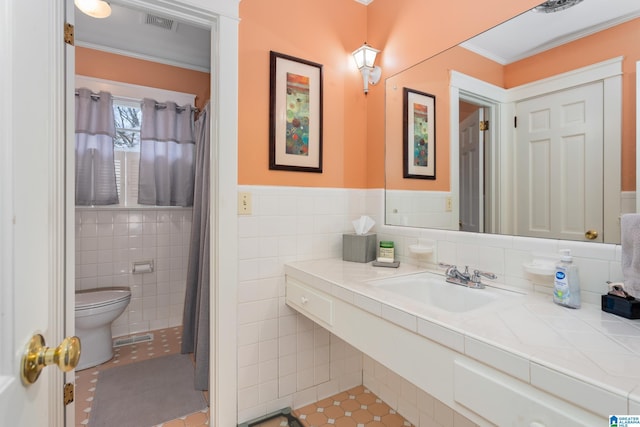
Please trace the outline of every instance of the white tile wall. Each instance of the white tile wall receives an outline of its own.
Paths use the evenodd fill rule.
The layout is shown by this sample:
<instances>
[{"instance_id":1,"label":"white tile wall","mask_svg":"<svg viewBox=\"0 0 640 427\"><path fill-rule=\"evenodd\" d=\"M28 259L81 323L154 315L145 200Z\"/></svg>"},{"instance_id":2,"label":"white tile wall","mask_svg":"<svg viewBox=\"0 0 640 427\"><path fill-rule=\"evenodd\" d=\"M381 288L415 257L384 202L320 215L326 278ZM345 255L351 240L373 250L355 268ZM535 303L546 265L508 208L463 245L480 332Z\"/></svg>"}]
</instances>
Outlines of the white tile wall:
<instances>
[{"instance_id":1,"label":"white tile wall","mask_svg":"<svg viewBox=\"0 0 640 427\"><path fill-rule=\"evenodd\" d=\"M238 389L239 422L247 421L284 407L298 407L362 383L362 354L318 325L288 307L284 302L284 263L295 260L335 257L340 257L342 252L342 234L352 230L351 221L364 214L366 206L366 192L357 190L280 187L240 186L239 191L252 193L252 215L239 217L238 349Z\"/></svg>"},{"instance_id":2,"label":"white tile wall","mask_svg":"<svg viewBox=\"0 0 640 427\"><path fill-rule=\"evenodd\" d=\"M380 397L383 401L417 427L430 427L434 426L445 427L469 427L476 426L476 424L426 392L364 354L363 359L363 385Z\"/></svg>"},{"instance_id":3,"label":"white tile wall","mask_svg":"<svg viewBox=\"0 0 640 427\"><path fill-rule=\"evenodd\" d=\"M327 369L327 332L285 305L283 264L290 261L342 256L342 233L352 231L351 221L367 214L376 221L375 231L379 240L393 240L396 244L396 256L403 262L433 265L444 262L497 273L500 281L531 291L552 292L551 277L535 276L525 271L522 265L532 261L534 252L556 254L560 248L570 248L579 267L583 301L598 304L600 295L605 292L607 280L618 281L622 278L620 245L586 243L445 231L384 225L384 190L363 190L252 186L239 186L239 191L253 193L253 214L239 217L239 256L238 317L239 421L243 422L287 406L297 408L362 383L364 371L365 385L417 425L440 425L463 426L473 425L467 419L420 390L413 391L412 385L368 358L345 342L329 334L328 374ZM429 255L416 255L409 252L408 247L420 239L433 240L435 252ZM381 371L367 378L367 366ZM368 378L384 383L384 387L366 383Z\"/></svg>"},{"instance_id":4,"label":"white tile wall","mask_svg":"<svg viewBox=\"0 0 640 427\"><path fill-rule=\"evenodd\" d=\"M132 292L132 299L127 309L112 325L112 333L114 337L174 326L182 324L188 249L191 228L192 208L156 209L77 208L75 232L76 248L76 290L81 290L117 286L129 286ZM131 274L132 262L140 260L153 260L155 269L153 273Z\"/></svg>"}]
</instances>

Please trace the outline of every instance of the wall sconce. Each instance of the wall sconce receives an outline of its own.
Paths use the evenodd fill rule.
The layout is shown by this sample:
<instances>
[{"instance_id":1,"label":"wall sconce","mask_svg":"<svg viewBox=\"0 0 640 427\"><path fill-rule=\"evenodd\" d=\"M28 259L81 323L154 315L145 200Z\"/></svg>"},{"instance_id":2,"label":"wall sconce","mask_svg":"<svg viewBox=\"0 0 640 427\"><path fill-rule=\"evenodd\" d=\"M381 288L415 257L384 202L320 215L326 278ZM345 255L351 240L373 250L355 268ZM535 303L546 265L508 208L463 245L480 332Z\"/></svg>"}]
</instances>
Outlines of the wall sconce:
<instances>
[{"instance_id":1,"label":"wall sconce","mask_svg":"<svg viewBox=\"0 0 640 427\"><path fill-rule=\"evenodd\" d=\"M75 6L81 11L89 16L96 18L105 18L111 15L111 8L108 2L103 0L74 0Z\"/></svg>"},{"instance_id":2,"label":"wall sconce","mask_svg":"<svg viewBox=\"0 0 640 427\"><path fill-rule=\"evenodd\" d=\"M364 93L368 94L368 84L376 85L379 81L381 76L381 68L374 65L375 59L379 50L371 47L365 42L362 46L355 50L352 54L358 68L362 73L364 89Z\"/></svg>"}]
</instances>

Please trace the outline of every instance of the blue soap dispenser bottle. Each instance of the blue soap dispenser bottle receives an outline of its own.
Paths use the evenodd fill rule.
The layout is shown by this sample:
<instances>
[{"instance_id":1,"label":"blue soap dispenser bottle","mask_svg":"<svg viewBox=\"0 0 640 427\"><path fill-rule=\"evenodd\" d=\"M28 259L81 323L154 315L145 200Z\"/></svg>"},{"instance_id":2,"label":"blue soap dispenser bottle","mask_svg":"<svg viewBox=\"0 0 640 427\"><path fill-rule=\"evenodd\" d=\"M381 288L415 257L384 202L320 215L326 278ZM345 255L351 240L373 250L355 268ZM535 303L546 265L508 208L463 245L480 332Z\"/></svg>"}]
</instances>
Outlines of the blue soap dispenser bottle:
<instances>
[{"instance_id":1,"label":"blue soap dispenser bottle","mask_svg":"<svg viewBox=\"0 0 640 427\"><path fill-rule=\"evenodd\" d=\"M561 259L556 266L555 270L554 281L553 301L559 305L571 308L580 308L581 303L580 294L580 286L577 266L573 262L570 249L560 249Z\"/></svg>"}]
</instances>

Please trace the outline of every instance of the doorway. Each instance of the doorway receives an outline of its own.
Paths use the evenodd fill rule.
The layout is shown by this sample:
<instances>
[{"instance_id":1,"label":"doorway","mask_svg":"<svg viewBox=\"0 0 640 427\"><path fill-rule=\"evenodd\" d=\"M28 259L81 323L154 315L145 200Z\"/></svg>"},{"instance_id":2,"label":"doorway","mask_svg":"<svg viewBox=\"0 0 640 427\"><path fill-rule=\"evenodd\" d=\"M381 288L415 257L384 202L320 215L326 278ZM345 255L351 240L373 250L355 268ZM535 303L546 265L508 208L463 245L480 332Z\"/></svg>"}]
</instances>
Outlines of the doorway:
<instances>
[{"instance_id":1,"label":"doorway","mask_svg":"<svg viewBox=\"0 0 640 427\"><path fill-rule=\"evenodd\" d=\"M498 116L497 111L499 107L495 101L467 91L459 91L457 99L457 121L452 131L457 138L457 144L456 168L451 171L457 175L459 199L459 227L461 231L497 233L499 226L499 213L497 196L498 192L497 185L500 172L499 168L493 167L499 154L499 148L496 144L497 140L495 126L498 126Z\"/></svg>"},{"instance_id":2,"label":"doorway","mask_svg":"<svg viewBox=\"0 0 640 427\"><path fill-rule=\"evenodd\" d=\"M236 143L221 148L217 142L223 138L227 141L234 141L237 137L237 109L223 110L220 105L237 105L237 82L229 77L237 74L237 16L233 16L234 8L216 3L198 8L177 1L170 4L149 0L122 0L119 5L145 9L159 16L174 17L180 20L210 30L209 64L220 64L218 68L212 71L209 79L213 120L211 137L212 157L212 175L210 179L213 196L211 214L212 241L211 248L211 319L210 323L211 337L211 374L210 397L211 407L217 409L211 413L211 424L230 424L237 416L235 392L222 394L214 392L221 383L225 389L231 391L235 389L235 369L229 368L235 365L235 330L219 328L218 320L234 319L235 313L235 292L237 277L237 258L233 249L237 244L237 221L234 209L220 206L220 199L235 197L237 182L237 154ZM73 331L73 304L74 278L70 274L66 292L67 309L66 314L68 335ZM66 208L69 213L67 241L74 241L73 229L75 207L72 197ZM73 245L69 245L67 253L68 264L73 272L75 253ZM229 252L223 254L218 249L218 238L228 243ZM218 292L218 283L224 279L229 286ZM69 21L73 22L73 5L67 8ZM73 179L68 179L67 194L72 194ZM217 375L219 364L229 367ZM219 10L227 15L219 15L208 10ZM223 302L227 306L220 311L216 310ZM67 149L73 155L73 141ZM67 61L74 62L74 55L70 54ZM217 345L220 340L225 341L226 347ZM74 87L67 79L68 87ZM222 40L227 40L222 49ZM224 229L219 225L224 220ZM72 419L67 411L67 420ZM66 95L73 93L71 88Z\"/></svg>"}]
</instances>

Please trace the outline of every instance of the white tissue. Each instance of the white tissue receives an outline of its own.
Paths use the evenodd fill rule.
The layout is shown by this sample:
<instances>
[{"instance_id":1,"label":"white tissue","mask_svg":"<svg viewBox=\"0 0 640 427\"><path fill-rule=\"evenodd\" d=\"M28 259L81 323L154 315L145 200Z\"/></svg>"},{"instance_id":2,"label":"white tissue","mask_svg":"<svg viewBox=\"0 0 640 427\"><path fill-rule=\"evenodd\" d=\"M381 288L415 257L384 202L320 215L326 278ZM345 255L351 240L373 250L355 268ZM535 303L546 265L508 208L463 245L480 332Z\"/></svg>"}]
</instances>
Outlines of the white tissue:
<instances>
[{"instance_id":1,"label":"white tissue","mask_svg":"<svg viewBox=\"0 0 640 427\"><path fill-rule=\"evenodd\" d=\"M352 221L356 235L363 235L369 232L374 225L375 225L375 221L371 218L367 216L361 216L359 219Z\"/></svg>"}]
</instances>

